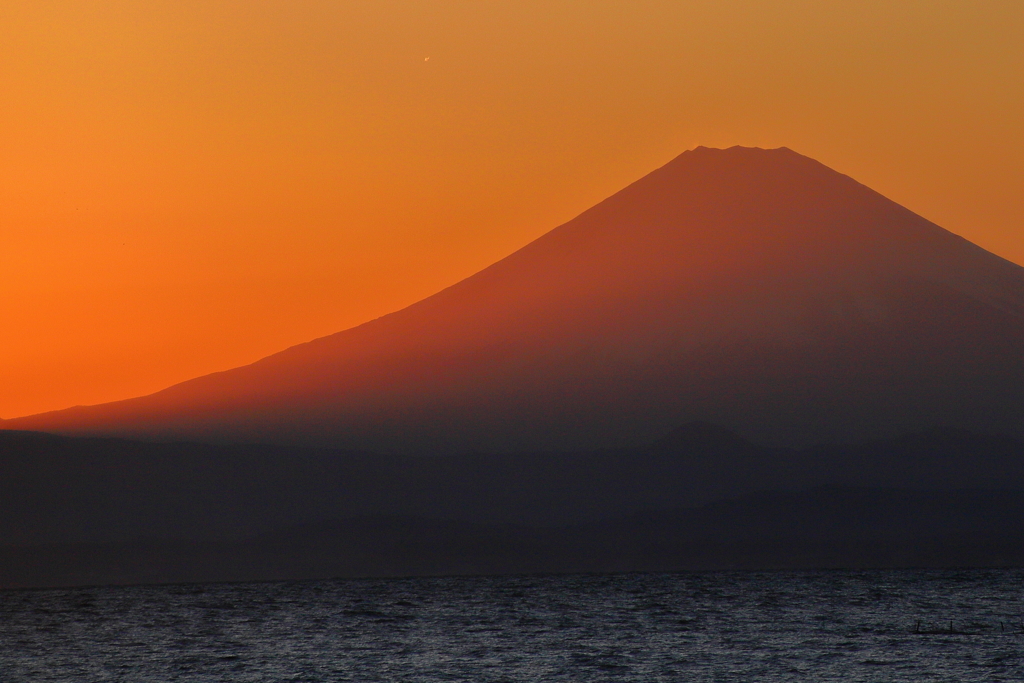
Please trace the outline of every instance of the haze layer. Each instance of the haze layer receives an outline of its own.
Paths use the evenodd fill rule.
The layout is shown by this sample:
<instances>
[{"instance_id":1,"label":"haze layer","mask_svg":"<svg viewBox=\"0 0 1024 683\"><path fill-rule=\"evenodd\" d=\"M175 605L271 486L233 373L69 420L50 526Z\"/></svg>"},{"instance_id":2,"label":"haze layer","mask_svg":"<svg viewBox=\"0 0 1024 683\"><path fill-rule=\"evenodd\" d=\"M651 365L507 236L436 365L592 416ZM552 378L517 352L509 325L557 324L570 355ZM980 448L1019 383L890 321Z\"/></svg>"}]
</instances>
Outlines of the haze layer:
<instances>
[{"instance_id":1,"label":"haze layer","mask_svg":"<svg viewBox=\"0 0 1024 683\"><path fill-rule=\"evenodd\" d=\"M678 158L498 263L413 306L358 327L286 350L252 365L192 380L147 397L5 421L4 428L165 439L292 443L414 451L578 448L641 443L696 418L724 424L752 438L787 443L870 438L941 425L1024 435L1024 270L954 235L848 178L787 149L696 149Z\"/></svg>"}]
</instances>

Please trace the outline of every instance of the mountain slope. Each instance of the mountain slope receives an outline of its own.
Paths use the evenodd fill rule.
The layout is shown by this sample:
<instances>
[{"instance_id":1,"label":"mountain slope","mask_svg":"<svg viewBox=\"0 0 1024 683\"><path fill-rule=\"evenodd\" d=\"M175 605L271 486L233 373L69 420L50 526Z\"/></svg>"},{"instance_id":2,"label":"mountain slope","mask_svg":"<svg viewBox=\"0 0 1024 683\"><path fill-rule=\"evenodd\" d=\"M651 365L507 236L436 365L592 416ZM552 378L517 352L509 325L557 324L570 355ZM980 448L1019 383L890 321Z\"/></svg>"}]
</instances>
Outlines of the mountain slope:
<instances>
[{"instance_id":1,"label":"mountain slope","mask_svg":"<svg viewBox=\"0 0 1024 683\"><path fill-rule=\"evenodd\" d=\"M506 450L595 447L644 443L687 421L701 419L723 424L749 437L786 444L882 437L940 425L1024 435L1024 269L974 246L850 179L790 150L696 148L496 264L413 306L358 327L292 348L245 367L192 380L146 397L4 421L4 428L149 438L283 443L410 451Z\"/></svg>"}]
</instances>

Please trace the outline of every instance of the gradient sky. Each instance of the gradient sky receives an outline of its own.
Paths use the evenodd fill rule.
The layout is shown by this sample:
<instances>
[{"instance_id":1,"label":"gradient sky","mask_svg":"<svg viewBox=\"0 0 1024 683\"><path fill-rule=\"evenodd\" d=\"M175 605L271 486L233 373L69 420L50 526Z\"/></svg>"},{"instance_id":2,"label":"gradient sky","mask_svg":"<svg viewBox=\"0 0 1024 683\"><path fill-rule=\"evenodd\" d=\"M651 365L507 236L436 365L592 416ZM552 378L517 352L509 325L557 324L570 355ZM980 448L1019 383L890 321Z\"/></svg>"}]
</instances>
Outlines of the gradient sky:
<instances>
[{"instance_id":1,"label":"gradient sky","mask_svg":"<svg viewBox=\"0 0 1024 683\"><path fill-rule=\"evenodd\" d=\"M191 377L250 362L286 346L343 329L413 302L484 267L693 146L788 146L854 177L927 218L1019 264L1024 257L1024 2L714 0L544 1L144 0L6 0L0 4L0 418L139 395Z\"/></svg>"}]
</instances>

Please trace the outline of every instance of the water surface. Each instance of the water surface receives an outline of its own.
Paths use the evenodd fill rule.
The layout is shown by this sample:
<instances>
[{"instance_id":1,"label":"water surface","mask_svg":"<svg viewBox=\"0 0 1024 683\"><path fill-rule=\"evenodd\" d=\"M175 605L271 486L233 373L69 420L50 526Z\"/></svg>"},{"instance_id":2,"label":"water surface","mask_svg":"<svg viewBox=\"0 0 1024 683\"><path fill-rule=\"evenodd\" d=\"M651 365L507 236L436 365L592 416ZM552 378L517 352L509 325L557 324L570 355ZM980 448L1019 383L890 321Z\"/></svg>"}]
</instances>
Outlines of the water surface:
<instances>
[{"instance_id":1,"label":"water surface","mask_svg":"<svg viewBox=\"0 0 1024 683\"><path fill-rule=\"evenodd\" d=\"M1024 571L893 571L752 573L746 572L502 577L471 577L88 588L0 592L0 681L361 681L979 681L1024 681L1024 627L1022 623Z\"/></svg>"}]
</instances>

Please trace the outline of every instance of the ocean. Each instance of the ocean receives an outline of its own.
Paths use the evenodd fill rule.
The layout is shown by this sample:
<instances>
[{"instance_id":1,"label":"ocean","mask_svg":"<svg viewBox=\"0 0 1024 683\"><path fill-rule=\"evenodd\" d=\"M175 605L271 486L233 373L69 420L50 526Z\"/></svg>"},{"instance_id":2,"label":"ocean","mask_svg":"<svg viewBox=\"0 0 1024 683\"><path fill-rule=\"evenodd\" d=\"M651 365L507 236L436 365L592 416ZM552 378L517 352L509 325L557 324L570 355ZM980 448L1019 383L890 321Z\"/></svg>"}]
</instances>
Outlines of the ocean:
<instances>
[{"instance_id":1,"label":"ocean","mask_svg":"<svg viewBox=\"0 0 1024 683\"><path fill-rule=\"evenodd\" d=\"M434 681L510 682L515 681L1024 681L1024 570L906 571L723 572L427 578L77 588L0 591L0 682L201 681L207 682Z\"/></svg>"}]
</instances>

